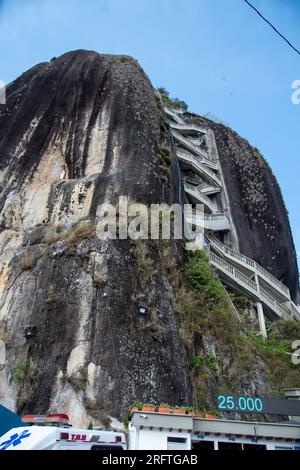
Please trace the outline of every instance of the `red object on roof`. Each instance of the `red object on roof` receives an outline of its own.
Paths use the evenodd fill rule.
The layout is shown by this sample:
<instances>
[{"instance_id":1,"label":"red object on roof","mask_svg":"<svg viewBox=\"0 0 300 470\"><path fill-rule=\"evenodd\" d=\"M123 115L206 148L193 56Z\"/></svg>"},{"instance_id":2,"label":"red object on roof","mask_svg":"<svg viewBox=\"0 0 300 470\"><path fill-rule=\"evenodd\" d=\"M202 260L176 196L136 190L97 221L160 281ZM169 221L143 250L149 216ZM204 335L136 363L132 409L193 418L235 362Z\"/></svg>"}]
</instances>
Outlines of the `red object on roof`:
<instances>
[{"instance_id":1,"label":"red object on roof","mask_svg":"<svg viewBox=\"0 0 300 470\"><path fill-rule=\"evenodd\" d=\"M55 414L41 415L27 414L29 415L25 415L21 418L23 423L33 424L37 424L56 423L69 424L69 417L65 414Z\"/></svg>"}]
</instances>

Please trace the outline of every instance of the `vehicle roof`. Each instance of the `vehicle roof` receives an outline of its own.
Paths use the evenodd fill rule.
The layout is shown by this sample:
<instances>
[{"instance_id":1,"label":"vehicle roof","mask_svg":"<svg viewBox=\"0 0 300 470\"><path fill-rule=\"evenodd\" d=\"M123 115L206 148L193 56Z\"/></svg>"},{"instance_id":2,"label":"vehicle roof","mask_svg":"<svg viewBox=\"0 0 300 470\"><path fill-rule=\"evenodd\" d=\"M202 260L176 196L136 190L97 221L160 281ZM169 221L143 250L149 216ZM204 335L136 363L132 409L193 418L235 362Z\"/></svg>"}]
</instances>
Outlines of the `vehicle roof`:
<instances>
[{"instance_id":1,"label":"vehicle roof","mask_svg":"<svg viewBox=\"0 0 300 470\"><path fill-rule=\"evenodd\" d=\"M2 436L0 438L0 450L23 450L46 449L54 445L58 439L61 433L67 433L70 435L85 435L88 442L92 436L98 436L103 438L103 439L111 437L112 434L118 434L125 438L124 433L101 430L91 430L69 427L43 426L34 426L25 426L12 429Z\"/></svg>"},{"instance_id":2,"label":"vehicle roof","mask_svg":"<svg viewBox=\"0 0 300 470\"><path fill-rule=\"evenodd\" d=\"M56 440L57 432L58 428L53 427L33 426L25 426L23 427L14 428L9 431L0 438L0 450L16 450L45 449L53 444Z\"/></svg>"}]
</instances>

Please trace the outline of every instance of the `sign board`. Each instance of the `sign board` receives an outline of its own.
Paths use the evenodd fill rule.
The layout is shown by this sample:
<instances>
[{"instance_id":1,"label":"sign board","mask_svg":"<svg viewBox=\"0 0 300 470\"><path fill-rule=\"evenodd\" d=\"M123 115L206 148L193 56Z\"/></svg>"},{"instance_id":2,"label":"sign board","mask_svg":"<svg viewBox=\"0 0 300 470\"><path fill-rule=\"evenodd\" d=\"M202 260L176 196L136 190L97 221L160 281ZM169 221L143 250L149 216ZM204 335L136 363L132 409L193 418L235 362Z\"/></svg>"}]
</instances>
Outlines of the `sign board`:
<instances>
[{"instance_id":1,"label":"sign board","mask_svg":"<svg viewBox=\"0 0 300 470\"><path fill-rule=\"evenodd\" d=\"M219 395L217 398L217 407L219 411L229 412L271 414L295 416L300 416L300 400L293 400L269 398L229 395Z\"/></svg>"}]
</instances>

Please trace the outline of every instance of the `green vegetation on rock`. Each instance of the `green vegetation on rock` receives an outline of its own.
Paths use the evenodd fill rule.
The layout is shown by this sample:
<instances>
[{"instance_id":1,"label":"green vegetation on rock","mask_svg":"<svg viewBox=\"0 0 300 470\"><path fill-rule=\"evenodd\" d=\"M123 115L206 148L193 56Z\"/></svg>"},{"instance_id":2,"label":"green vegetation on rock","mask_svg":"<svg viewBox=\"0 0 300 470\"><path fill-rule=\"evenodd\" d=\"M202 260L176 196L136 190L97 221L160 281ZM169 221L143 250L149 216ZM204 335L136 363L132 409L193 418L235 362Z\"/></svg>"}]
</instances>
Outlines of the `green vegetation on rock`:
<instances>
[{"instance_id":1,"label":"green vegetation on rock","mask_svg":"<svg viewBox=\"0 0 300 470\"><path fill-rule=\"evenodd\" d=\"M249 331L248 334L264 362L267 370L267 375L272 387L274 393L281 395L284 388L300 387L300 382L299 365L293 364L292 359L292 355L294 351L292 347L293 343L300 338L300 323L293 320L280 320L272 323L268 333L268 338L265 340Z\"/></svg>"},{"instance_id":2,"label":"green vegetation on rock","mask_svg":"<svg viewBox=\"0 0 300 470\"><path fill-rule=\"evenodd\" d=\"M18 412L21 413L25 407L26 408L33 398L36 392L38 382L37 377L38 373L37 364L31 360L29 361L23 361L18 363L14 371L13 378L13 383L18 389Z\"/></svg>"},{"instance_id":3,"label":"green vegetation on rock","mask_svg":"<svg viewBox=\"0 0 300 470\"><path fill-rule=\"evenodd\" d=\"M42 250L38 250L32 255L25 255L21 260L21 267L20 265L21 271L25 271L31 269L36 265L38 260L40 259L43 254Z\"/></svg>"},{"instance_id":4,"label":"green vegetation on rock","mask_svg":"<svg viewBox=\"0 0 300 470\"><path fill-rule=\"evenodd\" d=\"M64 384L66 383L70 384L75 391L78 392L81 390L85 390L89 382L88 381L88 372L86 367L82 366L80 366L74 371L69 375L66 372L62 375L61 380Z\"/></svg>"},{"instance_id":5,"label":"green vegetation on rock","mask_svg":"<svg viewBox=\"0 0 300 470\"><path fill-rule=\"evenodd\" d=\"M274 322L271 327L268 338L265 342L253 328L245 315L239 320L230 303L228 295L223 284L208 263L208 259L204 251L200 251L190 257L185 267L181 272L175 307L180 325L181 335L188 355L193 355L190 363L191 379L195 392L195 398L198 406L211 408L214 404L214 399L218 393L249 393L249 388L256 391L253 393L275 394L280 395L283 388L300 386L299 366L295 366L291 360L292 342L300 338L300 324L292 320ZM238 295L231 295L231 299L238 309L248 309L250 304L246 297Z\"/></svg>"},{"instance_id":6,"label":"green vegetation on rock","mask_svg":"<svg viewBox=\"0 0 300 470\"><path fill-rule=\"evenodd\" d=\"M26 361L18 363L15 369L13 377L13 381L15 384L19 384L23 382L28 375L32 372L33 367L31 363Z\"/></svg>"},{"instance_id":7,"label":"green vegetation on rock","mask_svg":"<svg viewBox=\"0 0 300 470\"><path fill-rule=\"evenodd\" d=\"M187 111L188 109L188 104L178 98L172 98L169 96L169 92L163 87L159 87L157 90L160 94L163 102L165 106L166 106L173 109L182 109L183 111Z\"/></svg>"},{"instance_id":8,"label":"green vegetation on rock","mask_svg":"<svg viewBox=\"0 0 300 470\"><path fill-rule=\"evenodd\" d=\"M87 239L93 238L95 236L96 228L92 223L86 223L64 230L61 225L57 225L55 233L49 234L51 235L46 236L44 241L49 245L61 240L66 241L70 245L74 245L80 241Z\"/></svg>"}]
</instances>

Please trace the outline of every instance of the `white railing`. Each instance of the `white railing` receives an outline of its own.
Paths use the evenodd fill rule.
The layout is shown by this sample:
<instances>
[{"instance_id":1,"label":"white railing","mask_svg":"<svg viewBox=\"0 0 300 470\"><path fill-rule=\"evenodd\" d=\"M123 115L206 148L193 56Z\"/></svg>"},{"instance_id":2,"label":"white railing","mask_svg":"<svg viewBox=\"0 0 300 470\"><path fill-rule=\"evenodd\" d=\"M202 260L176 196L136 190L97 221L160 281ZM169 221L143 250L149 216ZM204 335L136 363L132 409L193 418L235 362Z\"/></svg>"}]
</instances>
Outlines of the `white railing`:
<instances>
[{"instance_id":1,"label":"white railing","mask_svg":"<svg viewBox=\"0 0 300 470\"><path fill-rule=\"evenodd\" d=\"M233 258L250 268L254 271L266 281L272 285L275 289L280 291L283 294L290 300L290 292L287 286L286 286L280 281L255 261L240 253L224 245L219 241L212 237L211 236L210 240L212 244L217 246L219 250L221 250L224 254Z\"/></svg>"},{"instance_id":2,"label":"white railing","mask_svg":"<svg viewBox=\"0 0 300 470\"><path fill-rule=\"evenodd\" d=\"M197 186L192 185L188 183L184 182L184 188L186 192L187 192L199 200L199 202L204 204L205 205L213 212L217 209L213 201L200 191Z\"/></svg>"},{"instance_id":3,"label":"white railing","mask_svg":"<svg viewBox=\"0 0 300 470\"><path fill-rule=\"evenodd\" d=\"M202 137L203 136L196 137L192 137L188 136L189 140L195 145L203 150L203 151L208 152L208 147L206 143L205 144L204 136Z\"/></svg>"},{"instance_id":4,"label":"white railing","mask_svg":"<svg viewBox=\"0 0 300 470\"><path fill-rule=\"evenodd\" d=\"M210 243L215 246L217 246L223 253L223 248L226 246L216 238L211 236L209 238Z\"/></svg>"},{"instance_id":5,"label":"white railing","mask_svg":"<svg viewBox=\"0 0 300 470\"><path fill-rule=\"evenodd\" d=\"M230 274L233 279L237 279L239 281L238 283L242 284L249 290L253 293L257 295L258 291L256 283L249 278L234 267L213 253L211 251L209 257L213 264L217 265L219 267L224 271L225 271Z\"/></svg>"},{"instance_id":6,"label":"white railing","mask_svg":"<svg viewBox=\"0 0 300 470\"><path fill-rule=\"evenodd\" d=\"M201 183L199 189L200 187L201 192L202 192L207 195L212 195L220 192L221 190L221 188L216 186L209 183L203 182L205 183Z\"/></svg>"},{"instance_id":7,"label":"white railing","mask_svg":"<svg viewBox=\"0 0 300 470\"><path fill-rule=\"evenodd\" d=\"M164 107L164 109L165 113L171 115L178 123L182 123L184 122L182 118L178 115L182 113L181 111L176 111L166 107Z\"/></svg>"},{"instance_id":8,"label":"white railing","mask_svg":"<svg viewBox=\"0 0 300 470\"><path fill-rule=\"evenodd\" d=\"M214 220L226 218L228 221L228 217L222 212L217 213L209 214L206 213L195 209L191 209L187 208L184 212L186 216L193 216L200 219L207 220Z\"/></svg>"},{"instance_id":9,"label":"white railing","mask_svg":"<svg viewBox=\"0 0 300 470\"><path fill-rule=\"evenodd\" d=\"M290 299L290 292L287 286L286 286L280 281L270 273L267 270L257 263L254 264L256 264L256 268L260 276L269 281L273 284L276 285L277 288L287 294Z\"/></svg>"},{"instance_id":10,"label":"white railing","mask_svg":"<svg viewBox=\"0 0 300 470\"><path fill-rule=\"evenodd\" d=\"M236 260L242 263L247 265L247 267L249 267L254 270L255 268L255 262L249 258L235 251L221 243L221 242L214 237L210 236L209 239L213 247L214 246L215 247L224 254L230 256Z\"/></svg>"},{"instance_id":11,"label":"white railing","mask_svg":"<svg viewBox=\"0 0 300 470\"><path fill-rule=\"evenodd\" d=\"M202 186L202 181L201 177L194 173L192 174L194 175L190 175L188 174L183 176L183 181L189 183L197 185Z\"/></svg>"},{"instance_id":12,"label":"white railing","mask_svg":"<svg viewBox=\"0 0 300 470\"><path fill-rule=\"evenodd\" d=\"M217 176L211 169L206 167L206 160L203 156L200 161L199 157L197 157L193 155L178 149L177 150L176 152L179 159L191 164L203 175L221 188L222 186L222 182Z\"/></svg>"},{"instance_id":13,"label":"white railing","mask_svg":"<svg viewBox=\"0 0 300 470\"><path fill-rule=\"evenodd\" d=\"M209 155L204 151L195 145L187 138L183 136L178 132L176 130L172 129L172 133L173 137L186 147L197 155L198 155L205 157L208 161L209 159Z\"/></svg>"},{"instance_id":14,"label":"white railing","mask_svg":"<svg viewBox=\"0 0 300 470\"><path fill-rule=\"evenodd\" d=\"M281 304L273 298L273 296L260 286L259 286L252 280L245 275L227 262L210 251L209 256L210 262L218 269L224 272L230 277L239 285L255 296L255 298L259 300L275 313L278 317L285 318L291 316L291 312L288 307Z\"/></svg>"},{"instance_id":15,"label":"white railing","mask_svg":"<svg viewBox=\"0 0 300 470\"><path fill-rule=\"evenodd\" d=\"M265 301L266 304L269 304L269 307L273 309L280 317L287 317L291 315L291 313L289 309L274 299L271 294L270 294L264 289L260 286L259 290L261 298Z\"/></svg>"},{"instance_id":16,"label":"white railing","mask_svg":"<svg viewBox=\"0 0 300 470\"><path fill-rule=\"evenodd\" d=\"M279 312L280 312L282 317L285 318L292 317L292 313L290 309L282 305L277 302L277 307L276 307ZM299 316L296 320L300 320Z\"/></svg>"},{"instance_id":17,"label":"white railing","mask_svg":"<svg viewBox=\"0 0 300 470\"><path fill-rule=\"evenodd\" d=\"M299 322L300 318L300 311L299 307L298 307L294 304L295 303L291 301L290 304L291 308L291 312L294 318L298 320Z\"/></svg>"},{"instance_id":18,"label":"white railing","mask_svg":"<svg viewBox=\"0 0 300 470\"><path fill-rule=\"evenodd\" d=\"M206 134L207 132L207 130L198 126L194 124L190 124L185 122L176 124L172 122L170 124L171 128L180 131L193 131L198 132L202 134Z\"/></svg>"},{"instance_id":19,"label":"white railing","mask_svg":"<svg viewBox=\"0 0 300 470\"><path fill-rule=\"evenodd\" d=\"M227 127L228 127L230 126L213 114L209 112L205 116L204 114L204 118L211 120L218 124L221 124Z\"/></svg>"},{"instance_id":20,"label":"white railing","mask_svg":"<svg viewBox=\"0 0 300 470\"><path fill-rule=\"evenodd\" d=\"M183 212L188 223L207 229L207 230L220 231L230 230L230 223L228 218L225 214L219 213L221 214L207 214L202 212L196 211L191 211L187 209Z\"/></svg>"},{"instance_id":21,"label":"white railing","mask_svg":"<svg viewBox=\"0 0 300 470\"><path fill-rule=\"evenodd\" d=\"M255 268L255 262L251 259L245 256L240 253L235 251L228 247L224 246L223 252L228 255L252 268Z\"/></svg>"},{"instance_id":22,"label":"white railing","mask_svg":"<svg viewBox=\"0 0 300 470\"><path fill-rule=\"evenodd\" d=\"M200 163L208 167L208 171L214 175L215 176L216 176L214 172L212 170L218 171L218 166L216 162L209 159L202 155L198 155L196 156L189 152L189 151L181 149L182 148L177 148L176 151L178 158L187 159L193 158L198 163Z\"/></svg>"}]
</instances>

